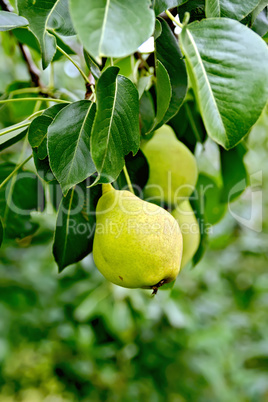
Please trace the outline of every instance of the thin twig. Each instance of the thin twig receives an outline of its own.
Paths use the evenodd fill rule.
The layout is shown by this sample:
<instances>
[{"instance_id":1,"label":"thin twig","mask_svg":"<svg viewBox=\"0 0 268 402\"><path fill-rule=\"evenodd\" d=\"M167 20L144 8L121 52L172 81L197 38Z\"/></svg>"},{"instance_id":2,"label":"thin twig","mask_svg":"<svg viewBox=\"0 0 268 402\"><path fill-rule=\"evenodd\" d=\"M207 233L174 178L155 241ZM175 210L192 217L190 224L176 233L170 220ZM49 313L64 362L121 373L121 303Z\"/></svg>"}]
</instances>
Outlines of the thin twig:
<instances>
[{"instance_id":1,"label":"thin twig","mask_svg":"<svg viewBox=\"0 0 268 402\"><path fill-rule=\"evenodd\" d=\"M54 98L36 97L30 97L28 98L14 98L2 100L0 100L0 104L3 104L11 102L15 102L30 101L45 101L45 102L49 101L57 103L71 103L70 101Z\"/></svg>"},{"instance_id":2,"label":"thin twig","mask_svg":"<svg viewBox=\"0 0 268 402\"><path fill-rule=\"evenodd\" d=\"M126 165L124 165L123 169L127 183L130 191L134 194L136 193L134 192L132 184L127 170Z\"/></svg>"},{"instance_id":3,"label":"thin twig","mask_svg":"<svg viewBox=\"0 0 268 402\"><path fill-rule=\"evenodd\" d=\"M5 180L3 180L3 181L0 185L0 189L12 178L14 174L30 160L33 156L34 155L30 155L28 158L18 165L17 166L10 174L11 175L7 176Z\"/></svg>"}]
</instances>

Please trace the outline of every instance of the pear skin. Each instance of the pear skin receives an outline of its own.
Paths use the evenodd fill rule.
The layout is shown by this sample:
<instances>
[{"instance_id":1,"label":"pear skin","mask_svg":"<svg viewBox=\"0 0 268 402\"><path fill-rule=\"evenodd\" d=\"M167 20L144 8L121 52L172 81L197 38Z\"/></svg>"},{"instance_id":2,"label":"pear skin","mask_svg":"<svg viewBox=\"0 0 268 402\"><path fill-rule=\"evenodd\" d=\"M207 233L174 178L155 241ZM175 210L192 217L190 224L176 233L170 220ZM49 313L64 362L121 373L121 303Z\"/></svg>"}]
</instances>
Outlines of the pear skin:
<instances>
[{"instance_id":1,"label":"pear skin","mask_svg":"<svg viewBox=\"0 0 268 402\"><path fill-rule=\"evenodd\" d=\"M185 200L177 206L177 208L171 212L172 216L176 219L179 224L183 239L183 251L181 265L181 269L192 259L196 252L199 246L200 240L200 231L198 222L192 209L189 201Z\"/></svg>"},{"instance_id":2,"label":"pear skin","mask_svg":"<svg viewBox=\"0 0 268 402\"><path fill-rule=\"evenodd\" d=\"M155 290L165 283L173 281L179 273L182 255L182 237L178 223L169 212L158 206L142 200L130 192L122 190L115 190L110 184L104 184L103 189L103 194L98 202L96 210L96 228L93 246L93 256L96 266L106 279L117 285L128 288L151 288Z\"/></svg>"},{"instance_id":3,"label":"pear skin","mask_svg":"<svg viewBox=\"0 0 268 402\"><path fill-rule=\"evenodd\" d=\"M164 202L169 206L175 205L180 199L187 198L191 195L196 185L198 174L197 164L194 156L191 152L182 142L178 140L173 130L170 126L165 125L155 131L154 136L150 140L143 143L141 148L147 159L150 168L148 181L144 191L145 199L160 204Z\"/></svg>"}]
</instances>

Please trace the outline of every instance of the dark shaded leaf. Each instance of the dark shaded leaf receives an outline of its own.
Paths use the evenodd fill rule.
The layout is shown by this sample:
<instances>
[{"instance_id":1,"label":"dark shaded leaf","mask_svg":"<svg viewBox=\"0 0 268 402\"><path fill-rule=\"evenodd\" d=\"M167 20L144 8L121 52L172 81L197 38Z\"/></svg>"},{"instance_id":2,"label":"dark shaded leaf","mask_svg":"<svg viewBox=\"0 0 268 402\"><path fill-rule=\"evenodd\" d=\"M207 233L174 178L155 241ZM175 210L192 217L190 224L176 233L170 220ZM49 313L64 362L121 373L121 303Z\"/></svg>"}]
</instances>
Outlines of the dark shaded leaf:
<instances>
[{"instance_id":1,"label":"dark shaded leaf","mask_svg":"<svg viewBox=\"0 0 268 402\"><path fill-rule=\"evenodd\" d=\"M69 190L67 196L63 198L58 212L56 229L53 247L53 252L56 263L57 262L60 272L67 266L79 261L92 251L94 233L96 220L95 215L95 210L97 202L101 194L101 186L97 186L88 188L90 182L84 182Z\"/></svg>"},{"instance_id":2,"label":"dark shaded leaf","mask_svg":"<svg viewBox=\"0 0 268 402\"><path fill-rule=\"evenodd\" d=\"M1 246L3 241L4 235L4 229L1 218L0 219L0 248Z\"/></svg>"},{"instance_id":3,"label":"dark shaded leaf","mask_svg":"<svg viewBox=\"0 0 268 402\"><path fill-rule=\"evenodd\" d=\"M48 128L51 123L60 110L67 106L67 104L62 103L58 104L52 106L44 111L42 115L35 118L32 122L29 128L28 139L30 144L33 148L37 148L35 151L39 159L45 159L47 156L47 136Z\"/></svg>"},{"instance_id":4,"label":"dark shaded leaf","mask_svg":"<svg viewBox=\"0 0 268 402\"><path fill-rule=\"evenodd\" d=\"M147 161L142 151L140 149L134 157L131 153L126 156L125 161L127 170L134 190L136 195L142 198L142 190L145 186L148 180L149 176L149 166ZM122 171L116 181L117 185L119 189L125 189L129 190L128 187L124 172Z\"/></svg>"},{"instance_id":5,"label":"dark shaded leaf","mask_svg":"<svg viewBox=\"0 0 268 402\"><path fill-rule=\"evenodd\" d=\"M187 91L187 77L185 64L182 58L182 55L177 43L177 41L174 35L168 25L167 22L160 18L161 28L162 26L162 32L155 42L156 46L156 56L158 60L162 63L166 70L168 74L170 81L172 93L169 105L164 117L161 124L163 124L171 119L178 111L181 106Z\"/></svg>"},{"instance_id":6,"label":"dark shaded leaf","mask_svg":"<svg viewBox=\"0 0 268 402\"><path fill-rule=\"evenodd\" d=\"M180 5L184 3L187 0L155 0L154 5L154 9L156 16L160 14L166 10L166 9L170 9Z\"/></svg>"},{"instance_id":7,"label":"dark shaded leaf","mask_svg":"<svg viewBox=\"0 0 268 402\"><path fill-rule=\"evenodd\" d=\"M0 140L1 142L0 145L0 151L1 151L9 147L18 142L25 137L28 131L28 127L27 129L22 128L24 129L14 131L9 135L3 136L6 137L2 139L0 136Z\"/></svg>"},{"instance_id":8,"label":"dark shaded leaf","mask_svg":"<svg viewBox=\"0 0 268 402\"><path fill-rule=\"evenodd\" d=\"M142 96L140 100L140 119L141 131L142 135L144 135L150 131L154 123L155 115L154 105L152 97L150 92L149 91L145 91Z\"/></svg>"},{"instance_id":9,"label":"dark shaded leaf","mask_svg":"<svg viewBox=\"0 0 268 402\"><path fill-rule=\"evenodd\" d=\"M96 80L99 79L100 75L101 75L101 71L99 66L97 63L89 54L84 48L83 51L86 64L92 74Z\"/></svg>"},{"instance_id":10,"label":"dark shaded leaf","mask_svg":"<svg viewBox=\"0 0 268 402\"><path fill-rule=\"evenodd\" d=\"M20 238L20 239L33 234L38 229L38 224L32 222L31 219L30 212L36 210L43 210L45 201L43 188L36 175L30 172L19 170L16 176L10 180L4 187L0 189L0 213L5 229L5 236L8 238ZM3 163L0 167L0 183L15 169L16 165L9 163Z\"/></svg>"}]
</instances>

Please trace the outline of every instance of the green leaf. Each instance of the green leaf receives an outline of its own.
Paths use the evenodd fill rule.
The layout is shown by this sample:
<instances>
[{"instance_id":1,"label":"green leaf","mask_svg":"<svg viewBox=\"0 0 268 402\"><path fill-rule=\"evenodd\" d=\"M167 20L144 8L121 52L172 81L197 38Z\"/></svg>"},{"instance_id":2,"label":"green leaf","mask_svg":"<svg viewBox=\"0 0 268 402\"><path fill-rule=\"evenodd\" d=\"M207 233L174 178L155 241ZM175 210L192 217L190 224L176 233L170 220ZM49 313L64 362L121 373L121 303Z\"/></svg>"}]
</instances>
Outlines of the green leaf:
<instances>
[{"instance_id":1,"label":"green leaf","mask_svg":"<svg viewBox=\"0 0 268 402\"><path fill-rule=\"evenodd\" d=\"M150 130L150 132L157 129L159 127L164 124L163 122L169 106L172 94L170 79L167 71L163 64L157 59L156 68L156 100L157 108L155 120L153 126Z\"/></svg>"},{"instance_id":2,"label":"green leaf","mask_svg":"<svg viewBox=\"0 0 268 402\"><path fill-rule=\"evenodd\" d=\"M35 163L36 170L38 177L39 177L46 182L49 183L53 181L57 182L56 181L55 177L53 174L50 168L49 161L48 157L45 158L41 160L38 156L36 152L36 150L33 150L34 163Z\"/></svg>"},{"instance_id":3,"label":"green leaf","mask_svg":"<svg viewBox=\"0 0 268 402\"><path fill-rule=\"evenodd\" d=\"M17 130L16 130L1 137L0 138L0 151L1 151L9 147L18 142L25 137L28 131L28 128L22 128Z\"/></svg>"},{"instance_id":4,"label":"green leaf","mask_svg":"<svg viewBox=\"0 0 268 402\"><path fill-rule=\"evenodd\" d=\"M18 28L13 31L13 33L20 43L25 44L36 51L37 53L41 55L41 52L40 45L35 35L27 28ZM65 44L59 36L54 32L48 32L55 37L58 46L60 46L66 53L71 54L75 54L75 53L69 46ZM62 53L58 50L57 50L53 58L53 62L58 60L62 57L64 57Z\"/></svg>"},{"instance_id":5,"label":"green leaf","mask_svg":"<svg viewBox=\"0 0 268 402\"><path fill-rule=\"evenodd\" d=\"M262 37L268 32L268 7L267 7L263 9L257 17L256 17L252 26L252 30Z\"/></svg>"},{"instance_id":6,"label":"green leaf","mask_svg":"<svg viewBox=\"0 0 268 402\"><path fill-rule=\"evenodd\" d=\"M170 9L178 6L182 4L188 0L155 0L154 5L154 9L156 16L160 14L166 10L166 9Z\"/></svg>"},{"instance_id":7,"label":"green leaf","mask_svg":"<svg viewBox=\"0 0 268 402\"><path fill-rule=\"evenodd\" d=\"M178 139L181 141L194 153L195 147L197 142L203 143L206 138L206 131L202 119L194 101L190 101L184 102L178 113L171 119L169 123L174 130Z\"/></svg>"},{"instance_id":8,"label":"green leaf","mask_svg":"<svg viewBox=\"0 0 268 402\"><path fill-rule=\"evenodd\" d=\"M161 124L163 124L168 121L177 113L181 106L187 91L187 76L185 64L182 59L182 55L174 35L168 25L167 22L162 19L160 19L162 30L161 34L155 42L156 46L156 56L158 60L162 63L166 70L169 76L171 87L172 93L169 105L164 117Z\"/></svg>"},{"instance_id":9,"label":"green leaf","mask_svg":"<svg viewBox=\"0 0 268 402\"><path fill-rule=\"evenodd\" d=\"M109 67L103 73L98 81L96 89L97 105L97 110L91 137L91 146L92 158L97 168L99 176L97 180L104 182L110 182L116 180L124 165L124 156L131 152L134 154L138 151L140 142L139 121L139 101L137 89L129 79L123 76L118 75L119 68L115 67Z\"/></svg>"},{"instance_id":10,"label":"green leaf","mask_svg":"<svg viewBox=\"0 0 268 402\"><path fill-rule=\"evenodd\" d=\"M67 104L62 103L62 104L53 105L53 106L45 110L42 115L35 118L32 122L29 128L28 138L30 145L34 148L38 148L35 150L39 159L45 159L47 156L47 136L48 128L59 111L63 109Z\"/></svg>"},{"instance_id":11,"label":"green leaf","mask_svg":"<svg viewBox=\"0 0 268 402\"><path fill-rule=\"evenodd\" d=\"M5 11L0 11L0 31L7 31L12 30L19 27L26 26L29 24L26 18L19 16L16 14L11 12Z\"/></svg>"},{"instance_id":12,"label":"green leaf","mask_svg":"<svg viewBox=\"0 0 268 402\"><path fill-rule=\"evenodd\" d=\"M56 41L55 37L51 34L46 31L47 27L48 21L59 0L40 0L36 1L22 0L18 0L18 5L19 13L26 17L28 19L30 28L39 41L42 53L42 64L44 69L49 65L53 58L56 52Z\"/></svg>"},{"instance_id":13,"label":"green leaf","mask_svg":"<svg viewBox=\"0 0 268 402\"><path fill-rule=\"evenodd\" d=\"M3 224L1 218L0 219L0 248L1 246L3 241L4 235L4 229Z\"/></svg>"},{"instance_id":14,"label":"green leaf","mask_svg":"<svg viewBox=\"0 0 268 402\"><path fill-rule=\"evenodd\" d=\"M196 187L196 191L197 196L190 198L190 202L193 210L195 214L199 225L200 233L200 243L198 248L192 260L194 266L198 264L198 263L202 258L208 246L208 231L209 225L204 214L204 209L203 205L204 201L204 196L202 193L202 189L199 188L201 187Z\"/></svg>"},{"instance_id":15,"label":"green leaf","mask_svg":"<svg viewBox=\"0 0 268 402\"><path fill-rule=\"evenodd\" d=\"M233 201L240 196L248 185L248 176L246 168L243 161L243 158L246 152L245 147L241 144L240 144L231 150L227 151L221 148L220 150L221 166L221 171L223 183L223 187L221 197L221 202L227 203Z\"/></svg>"},{"instance_id":16,"label":"green leaf","mask_svg":"<svg viewBox=\"0 0 268 402\"><path fill-rule=\"evenodd\" d=\"M101 186L98 186L87 188L89 184L85 182L73 188L68 192L67 196L63 198L58 211L56 228L53 249L54 258L57 263L60 272L67 266L79 261L92 251L93 239L94 235L96 218L95 217L95 210L97 202L101 194Z\"/></svg>"},{"instance_id":17,"label":"green leaf","mask_svg":"<svg viewBox=\"0 0 268 402\"><path fill-rule=\"evenodd\" d=\"M43 210L45 201L43 188L36 175L30 172L19 170L16 176L13 176L5 186L0 189L0 214L2 218L5 229L5 236L8 238L20 238L20 239L33 234L39 226L31 220L30 212L36 210ZM2 163L0 166L0 183L15 169L16 165L9 163Z\"/></svg>"},{"instance_id":18,"label":"green leaf","mask_svg":"<svg viewBox=\"0 0 268 402\"><path fill-rule=\"evenodd\" d=\"M208 134L212 139L227 149L231 149L244 137L260 115L266 103L268 95L268 52L267 47L263 40L248 28L236 21L225 18L215 18L193 23L183 29L181 35L181 46L186 58L187 68L204 123Z\"/></svg>"},{"instance_id":19,"label":"green leaf","mask_svg":"<svg viewBox=\"0 0 268 402\"><path fill-rule=\"evenodd\" d=\"M260 0L249 0L245 1L229 0L206 0L205 6L206 18L221 17L226 17L238 20L239 21L246 17L250 12L256 8Z\"/></svg>"},{"instance_id":20,"label":"green leaf","mask_svg":"<svg viewBox=\"0 0 268 402\"><path fill-rule=\"evenodd\" d=\"M150 8L150 4L149 0L138 0L126 2L122 2L115 0L70 0L70 11L74 26L85 49L96 59L103 56L112 57L124 57L136 51L138 47L152 35L154 30L155 18L154 12Z\"/></svg>"},{"instance_id":21,"label":"green leaf","mask_svg":"<svg viewBox=\"0 0 268 402\"><path fill-rule=\"evenodd\" d=\"M200 20L204 18L205 18L205 0L188 0L178 7L178 13L180 17L181 21L182 21L186 12L190 12L190 22L192 22L196 20Z\"/></svg>"},{"instance_id":22,"label":"green leaf","mask_svg":"<svg viewBox=\"0 0 268 402\"><path fill-rule=\"evenodd\" d=\"M155 117L155 114L154 105L151 93L149 91L145 91L142 96L140 100L140 118L141 134L144 135L149 132L153 126Z\"/></svg>"},{"instance_id":23,"label":"green leaf","mask_svg":"<svg viewBox=\"0 0 268 402\"><path fill-rule=\"evenodd\" d=\"M213 225L219 222L223 217L227 209L226 205L221 203L221 193L222 189L218 185L216 181L210 176L206 174L202 173L198 176L198 181L196 186L203 202L203 211L204 215L203 218L207 224Z\"/></svg>"},{"instance_id":24,"label":"green leaf","mask_svg":"<svg viewBox=\"0 0 268 402\"><path fill-rule=\"evenodd\" d=\"M70 188L76 184L81 182L94 173L96 169L91 157L90 150L90 136L95 114L95 104L87 100L82 100L71 104L67 106L58 113L48 129L48 150L50 165L53 173L60 184L65 195Z\"/></svg>"},{"instance_id":25,"label":"green leaf","mask_svg":"<svg viewBox=\"0 0 268 402\"><path fill-rule=\"evenodd\" d=\"M101 75L101 71L99 66L95 60L91 57L85 49L83 49L84 56L86 64L92 74L96 80L99 79L100 75Z\"/></svg>"},{"instance_id":26,"label":"green leaf","mask_svg":"<svg viewBox=\"0 0 268 402\"><path fill-rule=\"evenodd\" d=\"M259 0L258 3L257 7L252 11L251 18L251 23L253 24L256 19L263 9L268 6L267 1L268 0Z\"/></svg>"},{"instance_id":27,"label":"green leaf","mask_svg":"<svg viewBox=\"0 0 268 402\"><path fill-rule=\"evenodd\" d=\"M58 0L56 5L53 10L48 21L48 26L61 35L66 36L71 36L76 34L76 33L72 24L72 23L69 11L69 1L67 0Z\"/></svg>"}]
</instances>

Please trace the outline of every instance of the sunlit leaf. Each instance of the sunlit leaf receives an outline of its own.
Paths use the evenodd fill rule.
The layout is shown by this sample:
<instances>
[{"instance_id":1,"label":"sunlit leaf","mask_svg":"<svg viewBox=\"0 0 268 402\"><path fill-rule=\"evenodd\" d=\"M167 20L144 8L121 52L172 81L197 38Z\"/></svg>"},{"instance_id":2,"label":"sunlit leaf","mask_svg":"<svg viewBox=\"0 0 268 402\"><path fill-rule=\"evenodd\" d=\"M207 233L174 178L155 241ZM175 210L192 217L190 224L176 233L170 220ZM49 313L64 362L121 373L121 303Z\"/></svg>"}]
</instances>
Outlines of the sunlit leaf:
<instances>
[{"instance_id":1,"label":"sunlit leaf","mask_svg":"<svg viewBox=\"0 0 268 402\"><path fill-rule=\"evenodd\" d=\"M136 51L138 47L152 35L154 30L155 16L148 0L135 0L135 2L119 2L116 0L70 0L70 11L74 26L85 49L96 59L103 56L114 57L124 57Z\"/></svg>"},{"instance_id":2,"label":"sunlit leaf","mask_svg":"<svg viewBox=\"0 0 268 402\"><path fill-rule=\"evenodd\" d=\"M184 28L181 34L181 45L186 58L187 68L204 123L208 134L212 139L227 149L231 149L244 137L260 115L267 101L268 93L268 50L264 41L248 28L236 21L225 18L215 18L193 23Z\"/></svg>"},{"instance_id":3,"label":"sunlit leaf","mask_svg":"<svg viewBox=\"0 0 268 402\"><path fill-rule=\"evenodd\" d=\"M12 30L19 27L26 26L29 24L26 18L17 15L17 14L10 12L4 11L0 11L0 31L7 31Z\"/></svg>"}]
</instances>

